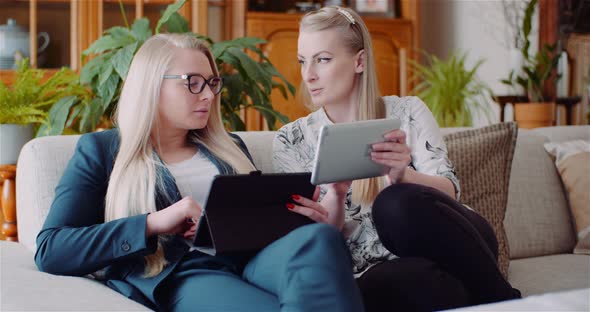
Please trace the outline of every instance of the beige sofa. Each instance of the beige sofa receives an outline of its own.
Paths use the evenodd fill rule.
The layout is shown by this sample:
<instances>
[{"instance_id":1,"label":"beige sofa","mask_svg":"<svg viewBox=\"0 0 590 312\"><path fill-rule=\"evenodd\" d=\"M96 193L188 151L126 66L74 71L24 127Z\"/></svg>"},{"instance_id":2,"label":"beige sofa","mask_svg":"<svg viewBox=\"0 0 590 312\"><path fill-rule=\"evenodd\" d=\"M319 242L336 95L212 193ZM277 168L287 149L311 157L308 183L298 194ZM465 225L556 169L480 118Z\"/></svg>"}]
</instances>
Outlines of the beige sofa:
<instances>
[{"instance_id":1,"label":"beige sofa","mask_svg":"<svg viewBox=\"0 0 590 312\"><path fill-rule=\"evenodd\" d=\"M525 296L575 289L590 288L590 256L571 254L575 243L575 235L565 193L554 165L542 146L544 142L577 139L590 140L590 126L570 126L519 131L512 169L505 225L511 252L509 279L513 286L519 288ZM33 260L36 236L42 225L53 197L55 187L76 144L77 136L35 138L24 147L19 158L17 177L17 215L20 243L0 242L0 311L25 310L72 310L117 311L146 310L143 306L127 299L99 283L86 278L56 276L38 272ZM271 152L273 132L244 132L239 134L244 139L254 158L256 165L264 171L272 171ZM578 291L565 296L554 296L553 304L570 309L590 310L590 291ZM504 303L502 310L539 310L538 304L543 301L530 297L526 300L517 300ZM567 306L573 296L578 299L576 307ZM458 129L443 129L446 134Z\"/></svg>"}]
</instances>

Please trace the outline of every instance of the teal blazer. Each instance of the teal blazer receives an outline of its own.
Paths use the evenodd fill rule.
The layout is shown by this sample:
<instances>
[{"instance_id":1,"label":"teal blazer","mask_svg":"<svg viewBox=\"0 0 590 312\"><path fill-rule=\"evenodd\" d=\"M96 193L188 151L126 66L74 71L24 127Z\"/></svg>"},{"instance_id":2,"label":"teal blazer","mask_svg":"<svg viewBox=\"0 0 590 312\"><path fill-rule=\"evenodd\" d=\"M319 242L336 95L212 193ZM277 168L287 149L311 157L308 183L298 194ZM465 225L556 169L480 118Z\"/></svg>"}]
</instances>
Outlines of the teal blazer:
<instances>
[{"instance_id":1,"label":"teal blazer","mask_svg":"<svg viewBox=\"0 0 590 312\"><path fill-rule=\"evenodd\" d=\"M145 238L147 214L139 215L108 222L104 222L105 198L109 179L119 145L118 129L82 135L58 185L55 190L55 197L42 229L37 237L37 250L35 256L35 262L40 271L61 275L82 276L94 273L102 278L108 286L124 295L153 309L158 309L155 305L154 292L157 286L170 274L181 259L188 251L188 247L181 236L172 236L164 245L165 258L169 263L159 275L149 278L143 277L144 269L143 257L156 251L157 237ZM181 199L181 195L172 176L165 166L159 166L159 173L163 178L165 189L156 189L156 204L158 211ZM221 174L235 174L234 169L228 164L211 154L207 148L198 143L198 148L215 164ZM203 268L219 267L219 260L232 270L237 265L229 259L216 257L216 264L212 264L211 256L201 254ZM244 143L238 136L231 134L237 144L252 161Z\"/></svg>"}]
</instances>

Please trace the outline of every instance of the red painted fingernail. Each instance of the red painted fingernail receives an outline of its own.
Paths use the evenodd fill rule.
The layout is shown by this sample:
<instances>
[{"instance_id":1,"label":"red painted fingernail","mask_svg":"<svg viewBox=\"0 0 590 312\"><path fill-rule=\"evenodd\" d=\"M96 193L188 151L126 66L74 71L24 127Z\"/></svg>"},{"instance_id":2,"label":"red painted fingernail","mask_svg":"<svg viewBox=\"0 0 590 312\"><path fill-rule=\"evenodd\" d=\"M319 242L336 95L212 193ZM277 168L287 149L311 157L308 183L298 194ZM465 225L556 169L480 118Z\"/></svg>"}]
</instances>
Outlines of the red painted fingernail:
<instances>
[{"instance_id":1,"label":"red painted fingernail","mask_svg":"<svg viewBox=\"0 0 590 312\"><path fill-rule=\"evenodd\" d=\"M290 203L288 203L287 202L286 207L291 210L292 209L295 207L294 204Z\"/></svg>"},{"instance_id":2,"label":"red painted fingernail","mask_svg":"<svg viewBox=\"0 0 590 312\"><path fill-rule=\"evenodd\" d=\"M292 195L292 198L295 200L299 200L301 197L298 195Z\"/></svg>"}]
</instances>

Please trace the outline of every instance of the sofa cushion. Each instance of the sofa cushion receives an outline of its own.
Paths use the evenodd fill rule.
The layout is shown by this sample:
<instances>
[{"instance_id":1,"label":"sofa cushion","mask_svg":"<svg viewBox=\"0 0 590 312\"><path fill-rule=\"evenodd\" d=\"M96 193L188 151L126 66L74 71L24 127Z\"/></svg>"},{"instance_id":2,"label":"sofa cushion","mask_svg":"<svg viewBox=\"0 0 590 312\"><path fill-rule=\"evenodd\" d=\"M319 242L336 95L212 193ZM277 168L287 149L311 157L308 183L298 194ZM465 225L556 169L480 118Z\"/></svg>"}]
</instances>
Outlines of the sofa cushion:
<instances>
[{"instance_id":1,"label":"sofa cushion","mask_svg":"<svg viewBox=\"0 0 590 312\"><path fill-rule=\"evenodd\" d=\"M523 296L527 296L570 289L590 288L590 256L584 255L562 254L548 256L534 257L523 259L512 260L510 264L508 280L512 286L520 290Z\"/></svg>"},{"instance_id":2,"label":"sofa cushion","mask_svg":"<svg viewBox=\"0 0 590 312\"><path fill-rule=\"evenodd\" d=\"M511 251L511 259L566 253L572 252L575 244L575 232L564 191L557 171L549 154L545 151L543 144L548 142L548 138L537 131L520 129L512 168L506 215L504 223Z\"/></svg>"},{"instance_id":3,"label":"sofa cushion","mask_svg":"<svg viewBox=\"0 0 590 312\"><path fill-rule=\"evenodd\" d=\"M102 284L89 278L53 275L38 271L33 260L33 252L26 249L22 244L0 241L0 311L136 311L151 311L144 306L131 300Z\"/></svg>"},{"instance_id":4,"label":"sofa cushion","mask_svg":"<svg viewBox=\"0 0 590 312\"><path fill-rule=\"evenodd\" d=\"M552 142L544 144L545 148L551 155L555 157L555 163L566 191L566 193L576 229L577 235L577 243L574 249L574 253L585 254L590 254L590 141L577 140L562 142Z\"/></svg>"},{"instance_id":5,"label":"sofa cushion","mask_svg":"<svg viewBox=\"0 0 590 312\"><path fill-rule=\"evenodd\" d=\"M499 253L498 264L502 273L506 277L509 263L509 248L503 224L505 214L511 166L517 134L517 125L513 123L501 123L476 129L467 130L445 135L444 137L448 148L449 157L454 165L461 184L461 202L471 207L484 217L492 225L498 241Z\"/></svg>"}]
</instances>

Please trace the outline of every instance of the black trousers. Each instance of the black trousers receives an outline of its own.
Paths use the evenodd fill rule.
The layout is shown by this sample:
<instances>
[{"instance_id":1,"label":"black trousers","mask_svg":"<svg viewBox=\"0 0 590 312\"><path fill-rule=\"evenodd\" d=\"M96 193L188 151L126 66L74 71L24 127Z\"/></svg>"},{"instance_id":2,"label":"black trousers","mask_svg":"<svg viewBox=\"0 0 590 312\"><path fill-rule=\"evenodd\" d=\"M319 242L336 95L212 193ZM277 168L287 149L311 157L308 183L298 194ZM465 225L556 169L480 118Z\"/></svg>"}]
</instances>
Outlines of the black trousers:
<instances>
[{"instance_id":1,"label":"black trousers","mask_svg":"<svg viewBox=\"0 0 590 312\"><path fill-rule=\"evenodd\" d=\"M367 311L432 311L519 298L521 294L509 284L501 274L497 266L498 244L492 228L486 220L476 213L464 207L460 203L438 190L418 184L397 184L388 187L379 194L372 207L373 218L380 240L387 249L400 258L384 262L374 266L357 279Z\"/></svg>"}]
</instances>

